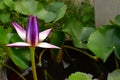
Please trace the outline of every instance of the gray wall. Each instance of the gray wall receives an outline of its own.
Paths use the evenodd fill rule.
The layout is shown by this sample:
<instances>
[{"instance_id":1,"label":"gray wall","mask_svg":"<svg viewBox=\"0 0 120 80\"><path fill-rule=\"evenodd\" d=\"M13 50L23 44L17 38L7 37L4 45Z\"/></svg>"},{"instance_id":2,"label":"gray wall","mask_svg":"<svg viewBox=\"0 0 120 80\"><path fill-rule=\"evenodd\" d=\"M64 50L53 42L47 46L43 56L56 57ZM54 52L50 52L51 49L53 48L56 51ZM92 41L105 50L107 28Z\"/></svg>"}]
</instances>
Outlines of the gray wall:
<instances>
[{"instance_id":1,"label":"gray wall","mask_svg":"<svg viewBox=\"0 0 120 80\"><path fill-rule=\"evenodd\" d=\"M94 0L95 14L95 22L97 27L105 24L108 24L110 19L114 19L115 16L119 14L120 14L120 0Z\"/></svg>"}]
</instances>

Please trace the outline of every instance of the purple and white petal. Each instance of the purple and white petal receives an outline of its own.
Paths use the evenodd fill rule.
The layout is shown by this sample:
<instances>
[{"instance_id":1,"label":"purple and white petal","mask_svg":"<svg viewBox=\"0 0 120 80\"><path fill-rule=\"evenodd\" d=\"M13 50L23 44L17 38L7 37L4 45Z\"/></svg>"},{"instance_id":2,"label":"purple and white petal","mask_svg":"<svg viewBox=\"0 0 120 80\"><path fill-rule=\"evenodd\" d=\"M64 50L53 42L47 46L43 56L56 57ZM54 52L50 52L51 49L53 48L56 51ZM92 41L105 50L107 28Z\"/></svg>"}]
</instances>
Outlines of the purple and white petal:
<instances>
[{"instance_id":1,"label":"purple and white petal","mask_svg":"<svg viewBox=\"0 0 120 80\"><path fill-rule=\"evenodd\" d=\"M51 31L51 29L48 29L39 33L39 41L43 41L45 38L46 40L46 38L49 34Z\"/></svg>"},{"instance_id":2,"label":"purple and white petal","mask_svg":"<svg viewBox=\"0 0 120 80\"><path fill-rule=\"evenodd\" d=\"M31 15L28 22L28 26L26 32L26 41L32 45L32 46L36 45L39 41L39 34L38 27L37 18Z\"/></svg>"},{"instance_id":3,"label":"purple and white petal","mask_svg":"<svg viewBox=\"0 0 120 80\"><path fill-rule=\"evenodd\" d=\"M61 48L54 45L44 42L42 42L36 45L37 47L46 48L54 48L59 49Z\"/></svg>"},{"instance_id":4,"label":"purple and white petal","mask_svg":"<svg viewBox=\"0 0 120 80\"><path fill-rule=\"evenodd\" d=\"M17 32L21 39L25 41L26 37L26 32L20 25L15 22L12 22L12 24Z\"/></svg>"},{"instance_id":5,"label":"purple and white petal","mask_svg":"<svg viewBox=\"0 0 120 80\"><path fill-rule=\"evenodd\" d=\"M8 47L24 47L31 46L31 45L25 42L15 42L17 43L7 44Z\"/></svg>"},{"instance_id":6,"label":"purple and white petal","mask_svg":"<svg viewBox=\"0 0 120 80\"><path fill-rule=\"evenodd\" d=\"M35 17L31 15L28 21L28 25L26 31L18 24L16 22L12 22L12 24L20 37L26 42L18 42L6 45L9 47L22 47L29 46L36 47L34 46L45 48L55 48L60 49L60 47L53 45L45 42L41 42L45 39L46 39L46 38L49 34L51 31L51 29L48 29L40 33L39 34L38 25L37 17Z\"/></svg>"}]
</instances>

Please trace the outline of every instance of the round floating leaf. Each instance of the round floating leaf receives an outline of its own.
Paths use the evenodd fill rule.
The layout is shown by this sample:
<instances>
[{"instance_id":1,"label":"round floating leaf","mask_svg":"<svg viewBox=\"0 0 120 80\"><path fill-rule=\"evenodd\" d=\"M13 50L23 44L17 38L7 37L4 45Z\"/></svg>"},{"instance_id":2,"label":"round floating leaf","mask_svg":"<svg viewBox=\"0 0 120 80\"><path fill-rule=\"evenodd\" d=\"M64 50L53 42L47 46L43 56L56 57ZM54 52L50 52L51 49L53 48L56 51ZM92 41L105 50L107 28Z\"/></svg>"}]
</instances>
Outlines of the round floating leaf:
<instances>
[{"instance_id":1,"label":"round floating leaf","mask_svg":"<svg viewBox=\"0 0 120 80\"><path fill-rule=\"evenodd\" d=\"M114 18L116 19L112 21L111 19L110 22L114 25L120 26L120 15L118 15Z\"/></svg>"},{"instance_id":2,"label":"round floating leaf","mask_svg":"<svg viewBox=\"0 0 120 80\"><path fill-rule=\"evenodd\" d=\"M4 10L5 9L5 5L3 1L0 1L0 10Z\"/></svg>"},{"instance_id":3,"label":"round floating leaf","mask_svg":"<svg viewBox=\"0 0 120 80\"><path fill-rule=\"evenodd\" d=\"M80 41L84 42L88 41L88 39L90 35L90 34L94 31L96 30L92 27L83 27L83 28L80 35L79 40L82 40Z\"/></svg>"},{"instance_id":4,"label":"round floating leaf","mask_svg":"<svg viewBox=\"0 0 120 80\"><path fill-rule=\"evenodd\" d=\"M86 73L80 72L74 72L76 73L72 73L69 77L68 80L92 80Z\"/></svg>"},{"instance_id":5,"label":"round floating leaf","mask_svg":"<svg viewBox=\"0 0 120 80\"><path fill-rule=\"evenodd\" d=\"M118 59L120 60L120 44L119 44L115 47L114 52L115 54Z\"/></svg>"},{"instance_id":6,"label":"round floating leaf","mask_svg":"<svg viewBox=\"0 0 120 80\"><path fill-rule=\"evenodd\" d=\"M115 70L112 72L108 74L108 76L107 80L120 80L120 69L116 69L118 70Z\"/></svg>"},{"instance_id":7,"label":"round floating leaf","mask_svg":"<svg viewBox=\"0 0 120 80\"><path fill-rule=\"evenodd\" d=\"M113 40L113 33L114 29L112 28L107 27L103 26L105 27L100 28L91 34L87 45L90 50L93 51L94 54L99 57L104 61L106 61L106 60L109 56L113 50L114 43Z\"/></svg>"},{"instance_id":8,"label":"round floating leaf","mask_svg":"<svg viewBox=\"0 0 120 80\"><path fill-rule=\"evenodd\" d=\"M18 66L23 69L27 69L29 67L30 59L30 52L28 48L23 48L17 49L19 48L15 48L13 49L12 47L12 52L14 52L10 54L10 56L14 63Z\"/></svg>"},{"instance_id":9,"label":"round floating leaf","mask_svg":"<svg viewBox=\"0 0 120 80\"><path fill-rule=\"evenodd\" d=\"M120 15L117 15L115 18L116 25L117 23L120 27Z\"/></svg>"},{"instance_id":10,"label":"round floating leaf","mask_svg":"<svg viewBox=\"0 0 120 80\"><path fill-rule=\"evenodd\" d=\"M31 5L29 4L28 6L26 2L17 1L19 2L15 2L15 9L16 11L26 15L29 15L30 13L28 8L30 7L27 7ZM31 6L32 9L34 6ZM30 0L30 2L31 2L31 1Z\"/></svg>"},{"instance_id":11,"label":"round floating leaf","mask_svg":"<svg viewBox=\"0 0 120 80\"><path fill-rule=\"evenodd\" d=\"M12 33L14 34L11 34L10 42L12 43L20 41L18 42L20 42L24 41L19 37L17 33Z\"/></svg>"},{"instance_id":12,"label":"round floating leaf","mask_svg":"<svg viewBox=\"0 0 120 80\"><path fill-rule=\"evenodd\" d=\"M120 59L120 51L119 53L120 45L120 33L119 35L120 28L117 26L110 25L112 26L108 25L105 25L107 26L104 26L100 28L94 32L90 35L89 40L87 45L90 50L97 56L99 57L105 62L109 56L113 51L114 50L117 57Z\"/></svg>"},{"instance_id":13,"label":"round floating leaf","mask_svg":"<svg viewBox=\"0 0 120 80\"><path fill-rule=\"evenodd\" d=\"M35 15L40 19L44 20L46 23L49 22L53 21L55 19L56 15L55 13L48 11L47 10L43 8L44 9L42 9L34 14Z\"/></svg>"},{"instance_id":14,"label":"round floating leaf","mask_svg":"<svg viewBox=\"0 0 120 80\"><path fill-rule=\"evenodd\" d=\"M3 13L1 14L0 15L0 20L2 23L6 23L10 22L10 13Z\"/></svg>"},{"instance_id":15,"label":"round floating leaf","mask_svg":"<svg viewBox=\"0 0 120 80\"><path fill-rule=\"evenodd\" d=\"M120 28L118 27L115 28L115 27L115 26L112 27L116 29L114 30L114 34L113 38L114 40L113 39L114 43L115 46L112 48L114 48L114 52L117 58L120 60L120 36L119 31L120 33Z\"/></svg>"},{"instance_id":16,"label":"round floating leaf","mask_svg":"<svg viewBox=\"0 0 120 80\"><path fill-rule=\"evenodd\" d=\"M4 0L4 2L12 11L14 9L15 5L14 6L14 1L12 0Z\"/></svg>"},{"instance_id":17,"label":"round floating leaf","mask_svg":"<svg viewBox=\"0 0 120 80\"><path fill-rule=\"evenodd\" d=\"M15 10L21 13L21 14L28 15L32 15L36 16L40 19L44 20L46 22L50 22L54 20L56 15L56 14L45 9L42 4L37 1L33 0L29 1L28 0L26 1L17 1L15 4Z\"/></svg>"},{"instance_id":18,"label":"round floating leaf","mask_svg":"<svg viewBox=\"0 0 120 80\"><path fill-rule=\"evenodd\" d=\"M46 8L48 11L51 11L56 14L56 16L54 22L55 22L62 18L64 15L66 11L67 6L62 2L53 2L49 4L48 4Z\"/></svg>"},{"instance_id":19,"label":"round floating leaf","mask_svg":"<svg viewBox=\"0 0 120 80\"><path fill-rule=\"evenodd\" d=\"M87 48L86 44L90 35L95 29L91 27L83 27L81 23L79 21L75 20L71 20L67 23L66 23L64 28L63 31L69 34L71 37L73 41L74 45L75 46L79 48Z\"/></svg>"},{"instance_id":20,"label":"round floating leaf","mask_svg":"<svg viewBox=\"0 0 120 80\"><path fill-rule=\"evenodd\" d=\"M0 28L0 46L2 46L6 45L9 41L8 36L8 32L4 29L1 27Z\"/></svg>"},{"instance_id":21,"label":"round floating leaf","mask_svg":"<svg viewBox=\"0 0 120 80\"><path fill-rule=\"evenodd\" d=\"M81 42L79 41L79 37L83 27L82 28L82 24L78 21L74 19L73 19L69 21L65 24L65 25L63 29L64 32L69 34L73 41L73 44L77 47L81 47Z\"/></svg>"},{"instance_id":22,"label":"round floating leaf","mask_svg":"<svg viewBox=\"0 0 120 80\"><path fill-rule=\"evenodd\" d=\"M41 10L42 9L43 9L42 3L41 5L38 1L32 0L30 1L26 0L24 1L19 1L15 2L15 10L23 14L28 15L32 14L35 15L33 14Z\"/></svg>"},{"instance_id":23,"label":"round floating leaf","mask_svg":"<svg viewBox=\"0 0 120 80\"><path fill-rule=\"evenodd\" d=\"M59 10L57 13L57 15L54 21L54 23L63 17L66 11L67 6L65 5L63 5Z\"/></svg>"}]
</instances>

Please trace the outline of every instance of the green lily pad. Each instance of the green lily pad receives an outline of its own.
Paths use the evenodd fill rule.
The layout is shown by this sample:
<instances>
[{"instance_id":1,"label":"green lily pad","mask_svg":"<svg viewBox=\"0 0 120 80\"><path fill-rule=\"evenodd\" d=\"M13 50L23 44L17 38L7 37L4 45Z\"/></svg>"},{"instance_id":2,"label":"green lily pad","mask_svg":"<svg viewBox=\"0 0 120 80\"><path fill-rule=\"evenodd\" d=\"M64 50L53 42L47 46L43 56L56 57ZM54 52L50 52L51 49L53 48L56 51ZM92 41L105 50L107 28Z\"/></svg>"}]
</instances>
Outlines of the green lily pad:
<instances>
[{"instance_id":1,"label":"green lily pad","mask_svg":"<svg viewBox=\"0 0 120 80\"><path fill-rule=\"evenodd\" d=\"M74 72L76 73L72 73L69 77L68 80L93 80L90 78L91 77L86 74L87 73L80 72Z\"/></svg>"},{"instance_id":2,"label":"green lily pad","mask_svg":"<svg viewBox=\"0 0 120 80\"><path fill-rule=\"evenodd\" d=\"M14 6L14 1L12 0L3 0L6 5L12 10L14 9L15 5Z\"/></svg>"},{"instance_id":3,"label":"green lily pad","mask_svg":"<svg viewBox=\"0 0 120 80\"><path fill-rule=\"evenodd\" d=\"M73 41L74 46L80 48L87 48L86 43L87 42L90 35L95 29L91 27L83 27L83 25L78 21L73 19L69 21L67 22L69 23L66 23L63 29L64 32L69 34Z\"/></svg>"},{"instance_id":4,"label":"green lily pad","mask_svg":"<svg viewBox=\"0 0 120 80\"><path fill-rule=\"evenodd\" d=\"M0 46L5 45L9 42L8 35L8 34L7 30L6 30L1 27L0 28Z\"/></svg>"},{"instance_id":5,"label":"green lily pad","mask_svg":"<svg viewBox=\"0 0 120 80\"><path fill-rule=\"evenodd\" d=\"M54 23L63 17L66 11L67 7L63 2L53 2L51 3L46 6L46 8L49 12L50 11L54 12L56 15L56 19L55 17Z\"/></svg>"},{"instance_id":6,"label":"green lily pad","mask_svg":"<svg viewBox=\"0 0 120 80\"><path fill-rule=\"evenodd\" d=\"M119 52L120 46L120 33L119 35L120 28L117 26L111 25L107 25L105 26L104 26L98 29L90 35L87 46L88 46L88 47L94 54L100 58L105 62L110 55L113 51L114 50L116 55L118 58L119 60L120 58L120 50Z\"/></svg>"},{"instance_id":7,"label":"green lily pad","mask_svg":"<svg viewBox=\"0 0 120 80\"><path fill-rule=\"evenodd\" d=\"M17 66L23 69L27 69L29 67L30 59L30 52L28 48L15 48L13 49L12 47L12 54L11 52L10 57Z\"/></svg>"},{"instance_id":8,"label":"green lily pad","mask_svg":"<svg viewBox=\"0 0 120 80\"><path fill-rule=\"evenodd\" d=\"M113 21L111 20L110 22L114 25L120 26L120 15L117 15Z\"/></svg>"},{"instance_id":9,"label":"green lily pad","mask_svg":"<svg viewBox=\"0 0 120 80\"><path fill-rule=\"evenodd\" d=\"M107 80L120 80L120 69L116 69L118 70L115 70L112 72L108 74Z\"/></svg>"},{"instance_id":10,"label":"green lily pad","mask_svg":"<svg viewBox=\"0 0 120 80\"><path fill-rule=\"evenodd\" d=\"M0 14L0 21L5 24L6 23L10 22L10 13L6 12L4 12Z\"/></svg>"},{"instance_id":11,"label":"green lily pad","mask_svg":"<svg viewBox=\"0 0 120 80\"><path fill-rule=\"evenodd\" d=\"M15 2L15 9L16 11L22 13L20 14L28 15L32 15L36 16L40 19L45 21L46 22L50 22L54 20L56 15L56 14L45 9L41 3L37 1L33 0L28 1L28 0L24 1L19 1Z\"/></svg>"}]
</instances>

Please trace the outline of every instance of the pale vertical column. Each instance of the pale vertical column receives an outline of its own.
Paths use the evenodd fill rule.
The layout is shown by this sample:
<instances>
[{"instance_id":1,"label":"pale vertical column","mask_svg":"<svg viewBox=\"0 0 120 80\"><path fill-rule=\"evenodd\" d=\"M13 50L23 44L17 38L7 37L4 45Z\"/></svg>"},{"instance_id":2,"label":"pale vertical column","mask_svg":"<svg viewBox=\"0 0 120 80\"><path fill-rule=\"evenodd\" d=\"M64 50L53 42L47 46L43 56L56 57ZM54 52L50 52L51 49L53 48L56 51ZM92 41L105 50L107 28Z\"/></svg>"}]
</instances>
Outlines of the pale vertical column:
<instances>
[{"instance_id":1,"label":"pale vertical column","mask_svg":"<svg viewBox=\"0 0 120 80\"><path fill-rule=\"evenodd\" d=\"M114 19L115 16L119 14L120 14L120 0L94 0L95 15L95 21L96 27L98 27L105 24L109 24L109 20L112 19Z\"/></svg>"}]
</instances>

